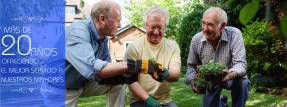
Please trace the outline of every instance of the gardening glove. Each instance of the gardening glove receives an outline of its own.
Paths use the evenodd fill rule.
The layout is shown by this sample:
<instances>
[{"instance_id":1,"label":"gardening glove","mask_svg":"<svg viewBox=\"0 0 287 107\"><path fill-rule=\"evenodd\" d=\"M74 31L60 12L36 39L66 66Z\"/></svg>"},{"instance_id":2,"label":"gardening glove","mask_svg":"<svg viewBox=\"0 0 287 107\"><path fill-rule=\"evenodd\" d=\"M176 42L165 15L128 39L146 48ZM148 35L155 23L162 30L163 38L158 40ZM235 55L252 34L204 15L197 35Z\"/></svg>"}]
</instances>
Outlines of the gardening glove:
<instances>
[{"instance_id":1,"label":"gardening glove","mask_svg":"<svg viewBox=\"0 0 287 107\"><path fill-rule=\"evenodd\" d=\"M162 82L168 78L169 76L169 72L167 68L163 67L164 70L163 71L159 71L157 72L158 74L158 79L155 79L159 82Z\"/></svg>"},{"instance_id":2,"label":"gardening glove","mask_svg":"<svg viewBox=\"0 0 287 107\"><path fill-rule=\"evenodd\" d=\"M158 79L157 71L154 66L158 66L156 65L151 61L149 60L137 60L127 59L127 62L128 70L132 72L133 73L137 73L150 74L154 79Z\"/></svg>"},{"instance_id":3,"label":"gardening glove","mask_svg":"<svg viewBox=\"0 0 287 107\"><path fill-rule=\"evenodd\" d=\"M145 101L149 107L162 107L160 103L152 98L152 97L149 96Z\"/></svg>"},{"instance_id":4,"label":"gardening glove","mask_svg":"<svg viewBox=\"0 0 287 107\"><path fill-rule=\"evenodd\" d=\"M162 82L169 77L169 72L167 68L163 67L160 63L156 62L152 62L155 64L154 66L157 71L158 78L154 80L156 80L160 82Z\"/></svg>"}]
</instances>

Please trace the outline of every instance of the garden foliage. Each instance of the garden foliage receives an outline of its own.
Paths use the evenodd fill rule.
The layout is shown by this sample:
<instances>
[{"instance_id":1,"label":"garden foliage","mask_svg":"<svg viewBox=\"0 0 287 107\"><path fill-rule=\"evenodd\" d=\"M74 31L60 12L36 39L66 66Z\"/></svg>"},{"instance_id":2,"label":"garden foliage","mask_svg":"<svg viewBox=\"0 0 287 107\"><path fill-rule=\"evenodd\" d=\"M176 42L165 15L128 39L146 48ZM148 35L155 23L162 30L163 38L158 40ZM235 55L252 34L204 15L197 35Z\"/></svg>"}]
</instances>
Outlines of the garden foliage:
<instances>
[{"instance_id":1,"label":"garden foliage","mask_svg":"<svg viewBox=\"0 0 287 107\"><path fill-rule=\"evenodd\" d=\"M201 22L202 16L206 8L201 5L194 5L193 7L194 11L191 12L191 13L184 17L180 25L178 32L178 38L176 38L176 40L179 45L181 52L181 61L184 66L186 65L188 57L190 46L191 40L193 36L197 33L201 31ZM185 74L186 70L185 72L186 69L181 72Z\"/></svg>"},{"instance_id":2,"label":"garden foliage","mask_svg":"<svg viewBox=\"0 0 287 107\"><path fill-rule=\"evenodd\" d=\"M246 57L248 65L247 69L248 73L251 77L252 78L258 74L259 74L273 80L277 82L275 85L279 86L283 86L283 84L286 84L287 80L287 70L284 70L283 67L284 66L286 61L287 61L287 53L284 49L284 39L281 35L280 37L278 30L270 30L270 25L267 23L263 21L259 21L257 20L248 25L247 24L245 28L243 28L242 34L244 38L244 41L246 49ZM257 80L260 81L262 80Z\"/></svg>"}]
</instances>

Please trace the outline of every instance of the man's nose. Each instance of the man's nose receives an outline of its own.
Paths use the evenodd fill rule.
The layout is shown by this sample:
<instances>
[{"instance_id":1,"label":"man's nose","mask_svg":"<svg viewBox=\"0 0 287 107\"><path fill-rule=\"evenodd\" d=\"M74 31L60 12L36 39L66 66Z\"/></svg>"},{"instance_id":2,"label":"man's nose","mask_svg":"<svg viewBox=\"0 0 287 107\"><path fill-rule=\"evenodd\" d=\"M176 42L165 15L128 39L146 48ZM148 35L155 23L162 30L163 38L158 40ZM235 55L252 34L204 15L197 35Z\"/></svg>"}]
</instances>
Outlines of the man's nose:
<instances>
[{"instance_id":1,"label":"man's nose","mask_svg":"<svg viewBox=\"0 0 287 107\"><path fill-rule=\"evenodd\" d=\"M208 29L207 25L202 25L202 31L204 31L208 30Z\"/></svg>"},{"instance_id":2,"label":"man's nose","mask_svg":"<svg viewBox=\"0 0 287 107\"><path fill-rule=\"evenodd\" d=\"M160 33L159 32L159 29L157 28L156 27L153 33L156 34Z\"/></svg>"}]
</instances>

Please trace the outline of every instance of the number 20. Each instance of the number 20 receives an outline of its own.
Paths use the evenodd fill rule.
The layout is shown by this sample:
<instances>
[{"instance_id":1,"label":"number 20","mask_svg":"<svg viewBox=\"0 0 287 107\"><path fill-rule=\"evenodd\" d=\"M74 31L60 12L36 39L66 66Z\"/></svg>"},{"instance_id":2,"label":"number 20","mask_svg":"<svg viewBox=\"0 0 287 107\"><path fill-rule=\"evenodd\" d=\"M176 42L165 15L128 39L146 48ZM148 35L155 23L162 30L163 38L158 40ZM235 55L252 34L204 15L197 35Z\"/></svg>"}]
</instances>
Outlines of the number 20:
<instances>
[{"instance_id":1,"label":"number 20","mask_svg":"<svg viewBox=\"0 0 287 107\"><path fill-rule=\"evenodd\" d=\"M18 39L17 42L18 46L17 47L18 53L21 55L28 55L29 54L31 50L30 51L31 47L31 40L29 36L25 35L21 35ZM15 41L14 37L11 35L5 35L4 37L3 35L2 42L3 46L7 47L7 49L5 49L2 53L2 55L16 55L13 53L9 53L5 52L7 51L14 45ZM20 45L20 40L23 36L24 37L28 38L29 46L29 51L26 53L24 53L20 52L20 47L19 43ZM7 37L13 38L12 39L13 41L11 45L9 47L8 45L4 43L4 39Z\"/></svg>"}]
</instances>

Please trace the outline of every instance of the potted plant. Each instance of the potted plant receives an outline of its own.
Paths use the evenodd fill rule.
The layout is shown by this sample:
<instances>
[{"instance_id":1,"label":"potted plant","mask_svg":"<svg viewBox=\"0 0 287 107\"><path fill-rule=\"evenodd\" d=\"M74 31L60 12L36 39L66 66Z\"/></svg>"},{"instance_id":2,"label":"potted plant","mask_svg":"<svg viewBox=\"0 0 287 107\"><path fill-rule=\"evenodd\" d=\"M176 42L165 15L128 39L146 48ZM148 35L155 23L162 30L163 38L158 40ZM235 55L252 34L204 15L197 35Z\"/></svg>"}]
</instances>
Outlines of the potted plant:
<instances>
[{"instance_id":1,"label":"potted plant","mask_svg":"<svg viewBox=\"0 0 287 107\"><path fill-rule=\"evenodd\" d=\"M200 93L201 94L205 94L206 92L206 90L212 90L212 85L211 81L205 81L204 76L199 73L197 73L196 76L194 83L195 87L197 88Z\"/></svg>"},{"instance_id":2,"label":"potted plant","mask_svg":"<svg viewBox=\"0 0 287 107\"><path fill-rule=\"evenodd\" d=\"M208 81L221 81L226 75L227 74L222 71L225 69L226 69L226 65L223 63L216 63L212 60L208 62L207 62L201 66L199 67L198 72L199 73L203 75L204 75L205 80Z\"/></svg>"}]
</instances>

